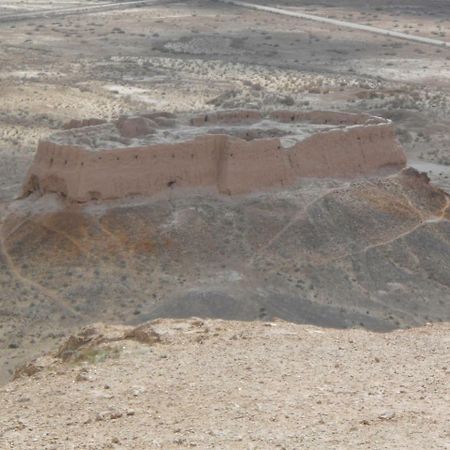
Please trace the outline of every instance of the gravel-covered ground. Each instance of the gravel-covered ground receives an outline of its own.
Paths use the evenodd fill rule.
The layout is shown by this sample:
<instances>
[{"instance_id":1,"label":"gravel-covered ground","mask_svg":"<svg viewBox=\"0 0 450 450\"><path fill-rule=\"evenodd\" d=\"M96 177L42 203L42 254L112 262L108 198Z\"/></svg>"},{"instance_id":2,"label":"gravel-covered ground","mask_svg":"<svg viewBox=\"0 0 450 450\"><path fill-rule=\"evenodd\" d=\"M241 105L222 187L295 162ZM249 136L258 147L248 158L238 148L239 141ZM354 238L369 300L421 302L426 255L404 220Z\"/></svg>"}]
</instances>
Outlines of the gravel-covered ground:
<instances>
[{"instance_id":1,"label":"gravel-covered ground","mask_svg":"<svg viewBox=\"0 0 450 450\"><path fill-rule=\"evenodd\" d=\"M139 333L119 327L90 327L77 341L91 341L82 346L73 339L60 354L69 360L46 358L33 367L48 366L31 377L25 376L1 388L0 447L5 450L66 449L178 449L183 448L222 449L443 449L450 448L450 390L450 326L432 325L380 335L361 330L332 330L283 322L263 323L189 320L177 321L166 320L147 326Z\"/></svg>"}]
</instances>

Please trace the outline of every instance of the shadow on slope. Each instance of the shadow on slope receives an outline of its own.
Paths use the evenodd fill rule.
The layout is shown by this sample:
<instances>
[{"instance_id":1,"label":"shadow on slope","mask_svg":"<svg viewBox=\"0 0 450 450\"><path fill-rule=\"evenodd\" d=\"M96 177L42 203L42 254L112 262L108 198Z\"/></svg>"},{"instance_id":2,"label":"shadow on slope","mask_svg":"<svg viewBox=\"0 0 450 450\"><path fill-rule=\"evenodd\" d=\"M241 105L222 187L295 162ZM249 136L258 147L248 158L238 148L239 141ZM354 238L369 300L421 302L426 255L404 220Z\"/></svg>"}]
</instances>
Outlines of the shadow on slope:
<instances>
[{"instance_id":1,"label":"shadow on slope","mask_svg":"<svg viewBox=\"0 0 450 450\"><path fill-rule=\"evenodd\" d=\"M122 204L53 207L50 211L44 198L19 204L4 225L1 258L4 266L0 304L5 313L16 314L16 307L2 292L20 292L23 328L27 329L38 311L52 309L52 320L80 324L97 320L135 323L152 318L197 316L242 320L279 318L329 327L364 327L378 331L423 324L429 321L450 320L450 201L446 193L431 186L425 176L409 169L399 175L351 183L307 181L298 189L232 198L209 195L179 195L172 198Z\"/></svg>"}]
</instances>

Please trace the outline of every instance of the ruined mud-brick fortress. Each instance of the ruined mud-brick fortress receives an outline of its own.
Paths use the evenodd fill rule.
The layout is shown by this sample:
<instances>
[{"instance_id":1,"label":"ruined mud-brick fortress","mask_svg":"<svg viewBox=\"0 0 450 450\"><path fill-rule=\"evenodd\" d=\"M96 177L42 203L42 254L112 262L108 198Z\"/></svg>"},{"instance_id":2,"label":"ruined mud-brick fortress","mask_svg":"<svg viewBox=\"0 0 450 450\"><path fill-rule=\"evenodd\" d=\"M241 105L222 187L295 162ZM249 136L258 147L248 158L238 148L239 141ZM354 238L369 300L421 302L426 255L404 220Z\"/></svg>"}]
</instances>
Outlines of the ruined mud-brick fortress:
<instances>
[{"instance_id":1,"label":"ruined mud-brick fortress","mask_svg":"<svg viewBox=\"0 0 450 450\"><path fill-rule=\"evenodd\" d=\"M30 169L23 187L24 196L32 192L57 193L71 201L80 202L121 198L138 195L153 195L169 189L190 188L210 188L222 194L235 195L271 188L287 187L306 177L351 177L370 174L383 169L398 169L404 167L406 160L404 152L396 140L393 126L390 121L369 115L331 112L302 112L278 111L265 115L252 110L244 111L240 110L208 114L192 117L162 113L151 113L136 117L122 117L118 121L109 123L93 120L71 122L65 129L40 142L34 162Z\"/></svg>"}]
</instances>

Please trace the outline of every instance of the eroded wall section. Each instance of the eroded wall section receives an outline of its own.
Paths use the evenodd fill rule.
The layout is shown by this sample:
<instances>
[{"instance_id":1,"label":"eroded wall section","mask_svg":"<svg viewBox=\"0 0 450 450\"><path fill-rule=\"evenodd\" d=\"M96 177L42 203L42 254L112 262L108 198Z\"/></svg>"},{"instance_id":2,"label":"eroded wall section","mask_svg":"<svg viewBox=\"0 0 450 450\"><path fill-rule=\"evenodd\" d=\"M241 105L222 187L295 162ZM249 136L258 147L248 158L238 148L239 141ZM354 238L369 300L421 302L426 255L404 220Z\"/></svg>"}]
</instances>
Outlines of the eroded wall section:
<instances>
[{"instance_id":1,"label":"eroded wall section","mask_svg":"<svg viewBox=\"0 0 450 450\"><path fill-rule=\"evenodd\" d=\"M165 143L91 151L80 145L56 143L50 139L40 142L35 159L23 187L23 195L36 191L42 193L55 192L73 201L84 202L91 200L115 199L133 195L152 195L168 189L191 187L210 187L223 194L241 194L269 188L290 186L302 177L350 177L368 174L386 167L400 169L406 165L405 154L396 139L392 123L365 115L320 112L312 113L293 113L289 111L280 111L272 114L272 119L282 122L308 121L312 123L323 123L339 126L313 135L288 148L283 148L279 137L248 140L225 134L202 134L183 142ZM194 117L191 121L192 126L202 127L209 123L228 123L239 121L239 112ZM257 112L242 112L242 119L250 122L262 119Z\"/></svg>"}]
</instances>

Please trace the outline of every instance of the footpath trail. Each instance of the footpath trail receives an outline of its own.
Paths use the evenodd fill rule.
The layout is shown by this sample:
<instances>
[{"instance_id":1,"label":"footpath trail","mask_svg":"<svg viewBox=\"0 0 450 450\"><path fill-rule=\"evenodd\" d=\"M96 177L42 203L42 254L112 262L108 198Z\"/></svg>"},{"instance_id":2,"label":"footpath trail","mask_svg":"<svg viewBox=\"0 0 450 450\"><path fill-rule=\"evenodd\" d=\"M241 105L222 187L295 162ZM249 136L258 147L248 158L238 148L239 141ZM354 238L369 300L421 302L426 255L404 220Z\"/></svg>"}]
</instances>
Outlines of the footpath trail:
<instances>
[{"instance_id":1,"label":"footpath trail","mask_svg":"<svg viewBox=\"0 0 450 450\"><path fill-rule=\"evenodd\" d=\"M262 11L314 21L341 27L374 33L395 38L401 39L442 47L450 47L450 42L436 39L413 35L372 26L359 24L351 22L328 18L285 9L277 7L272 7L234 0L220 0L226 3L246 8Z\"/></svg>"},{"instance_id":2,"label":"footpath trail","mask_svg":"<svg viewBox=\"0 0 450 450\"><path fill-rule=\"evenodd\" d=\"M30 279L22 274L19 268L18 268L9 254L5 240L4 223L0 213L0 267L2 263L11 276L15 278L17 282L23 286L40 293L49 299L65 313L66 313L73 317L78 317L79 313L74 308L68 300L62 297L52 290Z\"/></svg>"}]
</instances>

